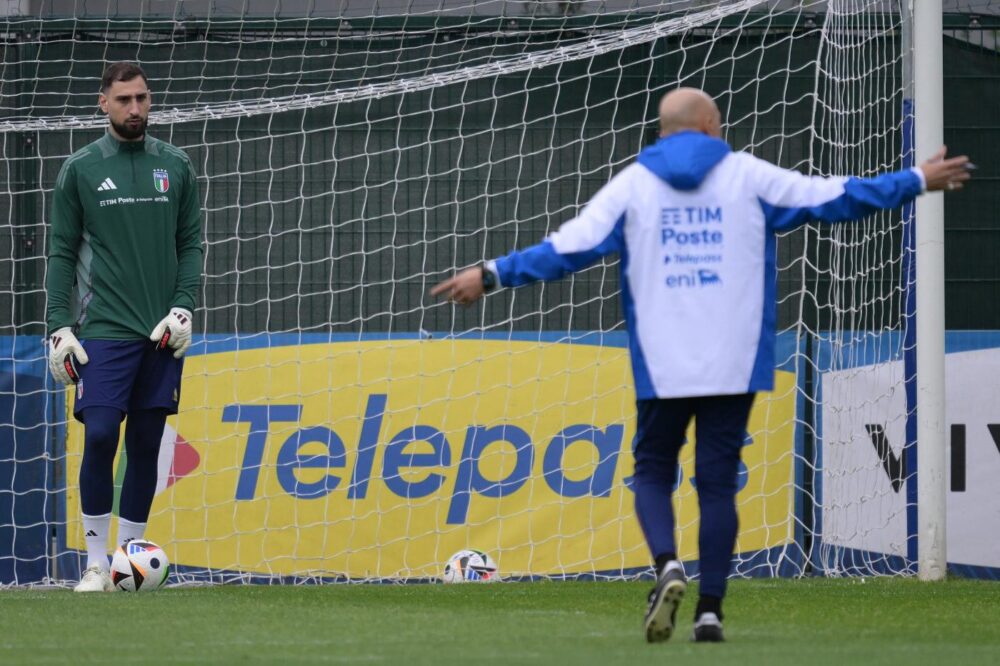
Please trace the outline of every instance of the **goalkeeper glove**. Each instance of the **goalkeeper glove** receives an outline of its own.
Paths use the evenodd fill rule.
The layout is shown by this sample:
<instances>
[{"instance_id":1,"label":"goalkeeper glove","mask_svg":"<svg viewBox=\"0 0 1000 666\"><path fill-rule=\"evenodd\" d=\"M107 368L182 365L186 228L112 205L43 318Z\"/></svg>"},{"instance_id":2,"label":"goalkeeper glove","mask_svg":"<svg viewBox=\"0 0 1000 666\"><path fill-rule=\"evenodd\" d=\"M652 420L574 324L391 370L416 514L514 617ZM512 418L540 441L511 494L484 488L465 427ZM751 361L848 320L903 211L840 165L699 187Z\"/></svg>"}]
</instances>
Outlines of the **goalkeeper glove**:
<instances>
[{"instance_id":1,"label":"goalkeeper glove","mask_svg":"<svg viewBox=\"0 0 1000 666\"><path fill-rule=\"evenodd\" d=\"M74 334L71 327L63 327L52 333L49 337L49 355L48 359L50 371L55 380L65 385L78 383L80 378L77 366L88 363L89 359L85 350Z\"/></svg>"},{"instance_id":2,"label":"goalkeeper glove","mask_svg":"<svg viewBox=\"0 0 1000 666\"><path fill-rule=\"evenodd\" d=\"M187 310L175 307L171 309L169 313L154 329L150 336L150 340L157 342L158 349L164 349L168 347L175 350L174 357L178 359L182 357L191 344L192 334L192 314Z\"/></svg>"}]
</instances>

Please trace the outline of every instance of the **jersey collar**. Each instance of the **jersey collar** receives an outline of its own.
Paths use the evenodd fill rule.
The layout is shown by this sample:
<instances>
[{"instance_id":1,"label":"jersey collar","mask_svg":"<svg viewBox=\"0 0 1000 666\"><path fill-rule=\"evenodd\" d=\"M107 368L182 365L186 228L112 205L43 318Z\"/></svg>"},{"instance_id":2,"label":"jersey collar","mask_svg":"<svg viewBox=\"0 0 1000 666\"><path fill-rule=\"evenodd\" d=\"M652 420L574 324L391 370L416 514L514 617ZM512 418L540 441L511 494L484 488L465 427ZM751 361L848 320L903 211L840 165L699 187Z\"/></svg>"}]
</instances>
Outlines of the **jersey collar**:
<instances>
[{"instance_id":1,"label":"jersey collar","mask_svg":"<svg viewBox=\"0 0 1000 666\"><path fill-rule=\"evenodd\" d=\"M114 151L121 152L142 152L145 150L147 134L141 139L137 141L121 141L117 139L107 130L102 140L103 140L106 146Z\"/></svg>"}]
</instances>

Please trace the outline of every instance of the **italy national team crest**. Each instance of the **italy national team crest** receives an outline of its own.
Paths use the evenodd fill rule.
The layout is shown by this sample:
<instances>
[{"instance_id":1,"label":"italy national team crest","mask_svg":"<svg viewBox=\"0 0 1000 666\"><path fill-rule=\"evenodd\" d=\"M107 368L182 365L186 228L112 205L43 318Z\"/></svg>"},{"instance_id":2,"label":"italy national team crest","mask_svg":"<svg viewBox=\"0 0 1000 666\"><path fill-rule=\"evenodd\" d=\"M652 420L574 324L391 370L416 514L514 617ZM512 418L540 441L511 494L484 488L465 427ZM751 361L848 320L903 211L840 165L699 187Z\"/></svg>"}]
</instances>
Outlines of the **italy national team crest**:
<instances>
[{"instance_id":1,"label":"italy national team crest","mask_svg":"<svg viewBox=\"0 0 1000 666\"><path fill-rule=\"evenodd\" d=\"M161 193L166 193L169 188L169 181L168 172L164 169L154 169L153 172L154 185L157 191Z\"/></svg>"}]
</instances>

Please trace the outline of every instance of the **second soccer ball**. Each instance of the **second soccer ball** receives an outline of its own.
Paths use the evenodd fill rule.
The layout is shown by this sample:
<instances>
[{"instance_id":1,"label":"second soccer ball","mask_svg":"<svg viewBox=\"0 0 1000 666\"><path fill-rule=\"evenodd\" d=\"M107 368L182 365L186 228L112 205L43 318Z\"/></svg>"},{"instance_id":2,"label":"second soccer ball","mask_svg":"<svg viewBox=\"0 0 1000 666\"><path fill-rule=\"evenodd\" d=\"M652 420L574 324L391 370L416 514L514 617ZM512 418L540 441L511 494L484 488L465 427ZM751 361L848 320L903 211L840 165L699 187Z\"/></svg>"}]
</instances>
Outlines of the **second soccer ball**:
<instances>
[{"instance_id":1,"label":"second soccer ball","mask_svg":"<svg viewBox=\"0 0 1000 666\"><path fill-rule=\"evenodd\" d=\"M468 549L459 551L452 556L445 565L443 579L444 583L480 582L490 582L498 579L498 571L496 563L489 555L481 551Z\"/></svg>"}]
</instances>

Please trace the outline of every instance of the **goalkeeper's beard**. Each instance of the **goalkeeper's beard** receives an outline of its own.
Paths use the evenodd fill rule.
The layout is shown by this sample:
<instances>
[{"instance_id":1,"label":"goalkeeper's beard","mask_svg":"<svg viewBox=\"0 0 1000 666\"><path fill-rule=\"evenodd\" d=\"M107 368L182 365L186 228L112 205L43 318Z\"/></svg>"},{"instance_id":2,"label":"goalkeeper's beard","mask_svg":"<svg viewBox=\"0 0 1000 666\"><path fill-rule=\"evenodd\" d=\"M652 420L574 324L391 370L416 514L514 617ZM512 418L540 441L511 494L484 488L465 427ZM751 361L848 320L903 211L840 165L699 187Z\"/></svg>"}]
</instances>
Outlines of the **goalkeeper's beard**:
<instances>
[{"instance_id":1,"label":"goalkeeper's beard","mask_svg":"<svg viewBox=\"0 0 1000 666\"><path fill-rule=\"evenodd\" d=\"M121 138L127 140L133 140L141 138L145 133L148 122L148 118L142 118L138 125L130 125L126 122L120 124L113 121L109 121L112 127Z\"/></svg>"}]
</instances>

